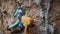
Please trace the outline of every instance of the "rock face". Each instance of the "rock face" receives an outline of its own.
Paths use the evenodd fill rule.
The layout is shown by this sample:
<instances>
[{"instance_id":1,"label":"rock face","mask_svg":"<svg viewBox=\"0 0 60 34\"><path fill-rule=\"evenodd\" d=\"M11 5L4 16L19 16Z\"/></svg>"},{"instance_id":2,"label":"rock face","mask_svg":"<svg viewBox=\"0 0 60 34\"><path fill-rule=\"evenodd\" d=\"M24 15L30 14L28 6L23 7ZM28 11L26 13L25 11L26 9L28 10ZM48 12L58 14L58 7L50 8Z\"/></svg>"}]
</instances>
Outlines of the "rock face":
<instances>
[{"instance_id":1,"label":"rock face","mask_svg":"<svg viewBox=\"0 0 60 34\"><path fill-rule=\"evenodd\" d=\"M60 13L59 15L60 11L60 0L54 0L51 6L50 13L49 11L50 15L49 13L50 19L51 22L56 24L56 27L55 25L56 29L54 34L60 34Z\"/></svg>"},{"instance_id":2,"label":"rock face","mask_svg":"<svg viewBox=\"0 0 60 34\"><path fill-rule=\"evenodd\" d=\"M46 18L44 19L44 17L47 17L48 14L46 14L48 12L46 11L47 10L47 6L45 6L45 2L46 0L23 0L23 2L21 2L23 4L21 5L24 10L24 12L26 12L26 14L25 15L33 18L35 21L38 27L36 30L34 28L33 29L31 29L31 32L29 34L47 34L44 20L47 20L48 21ZM16 29L13 29L12 31L8 31L6 29L8 25L12 24L14 22L16 21L15 17L13 15L15 13L15 11L19 5L18 2L22 0L0 0L0 32L1 34L11 34L12 31ZM55 26L57 28L57 31L55 31L55 34L59 34L60 28L59 26L60 26L60 14L59 14L60 13L60 0L52 0L53 2L51 3L51 9L49 10L49 20L51 23L55 23L57 25ZM48 1L49 2L49 0ZM46 24L47 25L47 23ZM33 31L33 32L32 32Z\"/></svg>"}]
</instances>

